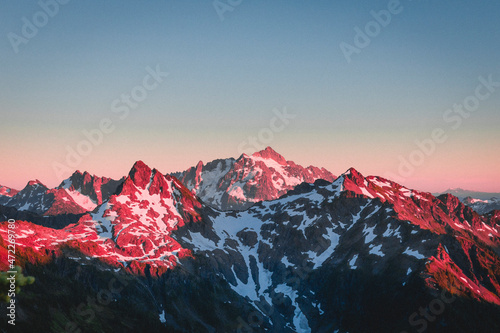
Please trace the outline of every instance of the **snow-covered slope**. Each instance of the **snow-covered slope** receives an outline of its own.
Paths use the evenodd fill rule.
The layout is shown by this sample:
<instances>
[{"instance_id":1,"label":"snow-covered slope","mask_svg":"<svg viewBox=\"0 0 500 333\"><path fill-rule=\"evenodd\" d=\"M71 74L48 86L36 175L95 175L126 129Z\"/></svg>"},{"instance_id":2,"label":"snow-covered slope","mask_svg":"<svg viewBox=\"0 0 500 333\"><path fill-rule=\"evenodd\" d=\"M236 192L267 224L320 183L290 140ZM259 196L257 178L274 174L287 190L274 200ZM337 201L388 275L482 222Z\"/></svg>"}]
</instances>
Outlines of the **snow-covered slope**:
<instances>
[{"instance_id":1,"label":"snow-covered slope","mask_svg":"<svg viewBox=\"0 0 500 333\"><path fill-rule=\"evenodd\" d=\"M123 181L123 179L115 180L105 177L100 177L92 175L87 172L82 173L79 171L75 171L73 175L61 183L58 188L65 189L67 193L71 196L74 201L88 211L93 210L98 205L102 204L104 201L108 200L111 195L114 194L117 188Z\"/></svg>"},{"instance_id":2,"label":"snow-covered slope","mask_svg":"<svg viewBox=\"0 0 500 333\"><path fill-rule=\"evenodd\" d=\"M470 197L466 197L466 198L462 200L463 203L470 207L478 213L481 214L486 214L491 212L495 210L500 210L500 199L493 197L489 199L485 200Z\"/></svg>"},{"instance_id":3,"label":"snow-covered slope","mask_svg":"<svg viewBox=\"0 0 500 333\"><path fill-rule=\"evenodd\" d=\"M478 215L451 196L436 198L429 193L414 191L379 177L365 177L351 168L332 183L319 180L313 184L303 184L277 200L259 203L243 212L215 213L209 222L210 228L201 228L197 225L187 226L188 231L178 230L174 237L184 246L191 248L196 255L209 258L209 263L219 269L233 290L250 301L257 309L270 308L277 296L289 298L292 313L287 319L291 328L297 332L310 332L309 320L314 317L310 304L321 304L316 286L300 284L300 288L290 283L291 279L303 280L307 276L313 276L323 269L358 270L369 271L373 274L386 274L403 286L419 274L427 274L427 286L441 288L470 297L500 305L500 286L497 282L500 275L496 267L500 267L500 258L489 250L500 245L499 217L485 218ZM470 259L456 263L452 258L465 257ZM454 276L450 282L444 276ZM448 253L447 247L453 249L453 254Z\"/></svg>"},{"instance_id":4,"label":"snow-covered slope","mask_svg":"<svg viewBox=\"0 0 500 333\"><path fill-rule=\"evenodd\" d=\"M86 172L83 174L77 170L71 177L63 181L60 186L50 189L38 180L31 181L20 191L9 197L5 197L1 204L22 211L27 211L41 215L81 214L95 209L97 205L108 199L116 190L123 180L116 181L109 178L93 176Z\"/></svg>"},{"instance_id":5,"label":"snow-covered slope","mask_svg":"<svg viewBox=\"0 0 500 333\"><path fill-rule=\"evenodd\" d=\"M197 166L180 173L172 174L181 180L189 189L206 203L217 209L224 210L234 209L241 210L247 208L256 202L276 199L303 182L312 183L319 178L332 181L336 178L330 172L323 168L318 168L313 166L303 167L285 159L271 148L268 147L264 150L257 152L250 156L243 154L237 159L215 160L204 165L200 160Z\"/></svg>"},{"instance_id":6,"label":"snow-covered slope","mask_svg":"<svg viewBox=\"0 0 500 333\"><path fill-rule=\"evenodd\" d=\"M94 211L83 216L78 223L70 225L60 231L34 225L27 222L18 222L17 227L19 253L35 251L31 259L43 260L45 254L51 251L59 252L65 246L78 249L88 257L97 258L116 267L126 267L135 273L144 274L146 266L150 267L148 273L161 272L176 265L178 259L191 254L188 250L183 248L169 236L172 230L184 225L188 221L199 221L199 216L196 210L202 206L187 189L174 177L161 175L156 169L152 170L142 162L138 161L134 166L116 194L111 196L109 200L97 207ZM5 240L7 229L2 229L0 234Z\"/></svg>"},{"instance_id":7,"label":"snow-covered slope","mask_svg":"<svg viewBox=\"0 0 500 333\"><path fill-rule=\"evenodd\" d=\"M37 179L29 182L23 189L4 203L5 206L12 207L20 211L27 211L42 215L75 214L83 213L85 210L75 202L65 190L59 189L49 189Z\"/></svg>"}]
</instances>

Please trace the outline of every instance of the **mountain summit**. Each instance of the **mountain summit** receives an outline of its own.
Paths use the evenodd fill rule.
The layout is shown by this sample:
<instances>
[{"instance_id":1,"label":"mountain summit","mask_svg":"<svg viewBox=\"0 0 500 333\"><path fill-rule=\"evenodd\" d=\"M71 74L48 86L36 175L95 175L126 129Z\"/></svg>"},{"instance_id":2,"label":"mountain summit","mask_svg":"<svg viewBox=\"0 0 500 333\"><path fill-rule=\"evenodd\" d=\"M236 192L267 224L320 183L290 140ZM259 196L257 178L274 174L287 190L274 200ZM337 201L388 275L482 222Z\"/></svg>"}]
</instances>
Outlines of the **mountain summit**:
<instances>
[{"instance_id":1,"label":"mountain summit","mask_svg":"<svg viewBox=\"0 0 500 333\"><path fill-rule=\"evenodd\" d=\"M250 155L255 158L260 158L269 160L273 160L277 162L281 165L285 165L288 163L287 162L283 156L278 153L269 146L263 150L253 153L255 154Z\"/></svg>"},{"instance_id":2,"label":"mountain summit","mask_svg":"<svg viewBox=\"0 0 500 333\"><path fill-rule=\"evenodd\" d=\"M101 204L105 201L108 200L111 195L114 194L118 186L123 182L123 178L119 180L115 180L105 177L99 177L91 174L85 171L85 172L76 171L67 179L62 182L58 187L58 189L64 189L75 202L82 207L84 211L92 211L96 206Z\"/></svg>"},{"instance_id":3,"label":"mountain summit","mask_svg":"<svg viewBox=\"0 0 500 333\"><path fill-rule=\"evenodd\" d=\"M185 171L171 174L182 180L180 181L204 202L219 210L243 210L260 201L276 199L303 182L312 183L318 179L323 179L331 182L335 179L334 175L326 169L310 166L306 168L286 159L271 148L270 146L263 150L255 153L250 156L243 154L236 160L232 158L220 160L215 160L206 164L201 161L195 166Z\"/></svg>"}]
</instances>

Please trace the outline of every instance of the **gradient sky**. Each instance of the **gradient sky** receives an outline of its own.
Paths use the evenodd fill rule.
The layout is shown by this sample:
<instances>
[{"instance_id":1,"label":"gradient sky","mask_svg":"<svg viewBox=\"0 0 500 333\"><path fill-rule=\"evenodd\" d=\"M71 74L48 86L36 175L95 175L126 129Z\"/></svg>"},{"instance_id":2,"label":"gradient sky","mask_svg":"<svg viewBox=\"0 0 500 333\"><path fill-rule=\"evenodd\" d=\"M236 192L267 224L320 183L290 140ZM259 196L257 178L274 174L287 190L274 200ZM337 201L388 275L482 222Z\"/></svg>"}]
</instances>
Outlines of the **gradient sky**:
<instances>
[{"instance_id":1,"label":"gradient sky","mask_svg":"<svg viewBox=\"0 0 500 333\"><path fill-rule=\"evenodd\" d=\"M8 36L12 33L22 36L23 16L31 22L41 8L36 1L0 1L0 132L3 138L0 148L0 184L22 189L29 179L37 178L52 188L61 182L53 167L54 163L66 164L67 147L75 148L84 138L82 130L97 129L102 118L112 119L115 129L74 167L68 167L63 179L77 169L115 178L125 175L135 161L140 159L163 172L183 170L201 161L240 156L240 143L268 128L275 109L286 109L296 117L262 147L269 145L288 159L300 164L322 166L338 175L352 166L365 175L387 176L409 187L427 191L441 191L454 186L481 191L500 192L500 87L454 130L443 118L445 111L474 93L481 76L500 82L500 5L499 1L401 0L401 11L348 63L339 45L343 42L354 45L355 27L364 28L373 18L369 12L387 9L389 1L353 0L282 1L244 0L220 19L211 1L70 1L15 53ZM113 101L142 83L148 68L158 66L170 75L122 120L111 110ZM408 159L418 148L414 141L429 139L434 128L443 128L448 138L410 172L400 172L400 157Z\"/></svg>"}]
</instances>

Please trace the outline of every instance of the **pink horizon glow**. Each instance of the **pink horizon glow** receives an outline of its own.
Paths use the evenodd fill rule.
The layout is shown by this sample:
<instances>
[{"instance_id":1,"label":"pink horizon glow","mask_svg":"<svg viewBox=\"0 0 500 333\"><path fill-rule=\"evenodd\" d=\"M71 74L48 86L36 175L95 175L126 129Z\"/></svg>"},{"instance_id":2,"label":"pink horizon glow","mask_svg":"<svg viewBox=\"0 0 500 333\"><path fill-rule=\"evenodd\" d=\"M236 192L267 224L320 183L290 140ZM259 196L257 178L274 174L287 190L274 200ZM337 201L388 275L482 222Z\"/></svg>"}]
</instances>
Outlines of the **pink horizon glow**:
<instances>
[{"instance_id":1,"label":"pink horizon glow","mask_svg":"<svg viewBox=\"0 0 500 333\"><path fill-rule=\"evenodd\" d=\"M494 155L480 160L475 157L483 152L462 156L438 156L431 158L423 165L419 167L408 177L401 177L398 173L399 159L391 153L370 152L347 154L353 147L336 147L331 154L325 154L319 149L308 149L304 147L281 144L275 150L287 159L304 166L312 165L325 168L337 176L353 167L365 176L374 175L390 179L409 188L427 192L442 192L451 188L462 188L468 190L482 192L500 192L500 175L498 169L490 167L499 161ZM19 190L23 189L30 180L38 179L49 188L55 187L77 170L95 175L117 179L127 175L136 160L142 160L152 168L156 168L163 173L182 171L196 165L199 159L206 163L219 158L240 157L232 145L221 146L217 149L209 152L194 145L189 149L171 148L163 154L159 154L153 149L149 150L140 145L137 147L108 150L96 150L92 155L86 158L75 168L68 167L62 179L58 179L52 167L53 161L63 162L62 158L56 159L54 154L43 154L39 151L25 151L25 155L4 152L4 156L11 156L8 162L4 160L0 177L0 185L6 186ZM32 157L35 163L22 163L27 154ZM449 165L460 165L460 168L450 168ZM345 158L339 158L334 156L345 156Z\"/></svg>"}]
</instances>

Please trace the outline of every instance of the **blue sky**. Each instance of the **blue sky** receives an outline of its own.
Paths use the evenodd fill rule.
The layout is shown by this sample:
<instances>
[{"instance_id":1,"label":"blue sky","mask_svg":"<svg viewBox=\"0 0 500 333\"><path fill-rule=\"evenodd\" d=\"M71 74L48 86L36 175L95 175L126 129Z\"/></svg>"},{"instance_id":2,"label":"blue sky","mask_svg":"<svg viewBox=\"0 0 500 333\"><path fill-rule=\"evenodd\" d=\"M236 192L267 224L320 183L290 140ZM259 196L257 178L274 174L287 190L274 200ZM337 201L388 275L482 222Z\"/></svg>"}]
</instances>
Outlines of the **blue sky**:
<instances>
[{"instance_id":1,"label":"blue sky","mask_svg":"<svg viewBox=\"0 0 500 333\"><path fill-rule=\"evenodd\" d=\"M10 164L0 169L0 184L20 187L31 178L39 177L51 186L58 183L53 170L53 161L64 163L66 145L75 146L82 138L81 130L95 128L101 119L110 116L111 102L143 81L147 66L158 66L169 75L127 119L116 123L116 129L77 166L94 173L117 177L125 173L135 160L142 159L165 172L187 168L198 161L239 155L238 144L268 126L274 108L285 108L297 116L282 132L276 133L270 145L287 158L302 164L323 166L338 174L353 166L367 174L397 173L399 156L408 156L415 148L414 140L424 140L435 127L443 126L442 112L474 92L479 76L493 75L500 82L500 3L496 1L400 1L401 10L348 64L339 46L342 42L353 44L356 26L363 29L373 18L369 12L387 9L389 1L242 1L220 19L211 1L73 1L59 7L59 12L15 53L7 35L12 32L20 35L24 16L29 20L42 9L36 1L4 1L0 3L1 60L0 95L1 130L7 138L0 152L10 158ZM500 190L500 174L492 169L498 165L500 90L485 101L473 115L411 175L400 180L407 185L426 190L435 190L439 187L458 186L487 190ZM487 178L471 180L468 174L485 174Z\"/></svg>"}]
</instances>

